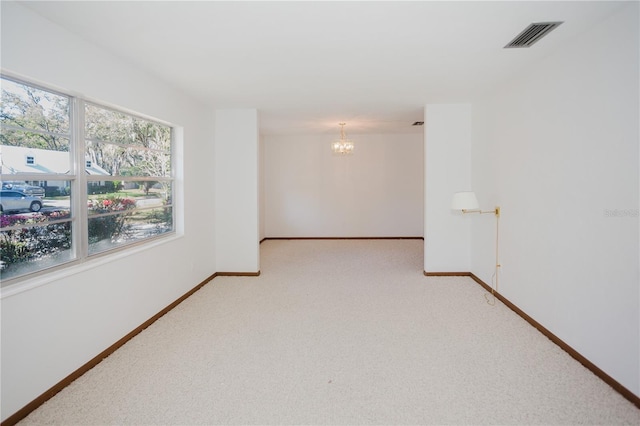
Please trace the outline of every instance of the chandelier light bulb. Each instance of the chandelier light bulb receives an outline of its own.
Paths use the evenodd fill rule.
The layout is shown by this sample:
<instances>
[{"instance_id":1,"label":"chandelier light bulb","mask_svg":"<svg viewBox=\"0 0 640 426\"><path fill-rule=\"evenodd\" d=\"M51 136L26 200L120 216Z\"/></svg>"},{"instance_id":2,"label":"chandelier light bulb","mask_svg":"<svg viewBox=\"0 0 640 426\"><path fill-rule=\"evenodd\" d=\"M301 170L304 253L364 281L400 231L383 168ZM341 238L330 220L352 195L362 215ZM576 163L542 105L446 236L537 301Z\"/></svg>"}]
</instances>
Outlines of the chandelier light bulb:
<instances>
[{"instance_id":1,"label":"chandelier light bulb","mask_svg":"<svg viewBox=\"0 0 640 426\"><path fill-rule=\"evenodd\" d=\"M353 153L354 149L354 143L350 140L347 139L344 131L344 127L347 123L338 123L341 127L340 136L340 140L336 141L331 144L332 151L337 154L349 154Z\"/></svg>"}]
</instances>

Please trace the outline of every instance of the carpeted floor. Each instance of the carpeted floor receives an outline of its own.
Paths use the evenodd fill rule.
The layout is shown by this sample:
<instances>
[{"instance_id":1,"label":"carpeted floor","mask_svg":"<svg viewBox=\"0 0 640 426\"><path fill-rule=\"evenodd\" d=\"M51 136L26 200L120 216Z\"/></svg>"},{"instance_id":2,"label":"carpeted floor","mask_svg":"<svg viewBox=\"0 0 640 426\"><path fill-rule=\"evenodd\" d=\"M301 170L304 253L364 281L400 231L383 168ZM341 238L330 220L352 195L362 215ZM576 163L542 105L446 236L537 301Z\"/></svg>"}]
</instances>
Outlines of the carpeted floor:
<instances>
[{"instance_id":1,"label":"carpeted floor","mask_svg":"<svg viewBox=\"0 0 640 426\"><path fill-rule=\"evenodd\" d=\"M148 424L319 424L346 425L451 424L599 424L640 424L640 411L502 304L486 305L483 289L467 277L423 277L421 240L376 240L304 241L266 241L261 245L261 277L218 277L23 420L20 424L135 425Z\"/></svg>"}]
</instances>

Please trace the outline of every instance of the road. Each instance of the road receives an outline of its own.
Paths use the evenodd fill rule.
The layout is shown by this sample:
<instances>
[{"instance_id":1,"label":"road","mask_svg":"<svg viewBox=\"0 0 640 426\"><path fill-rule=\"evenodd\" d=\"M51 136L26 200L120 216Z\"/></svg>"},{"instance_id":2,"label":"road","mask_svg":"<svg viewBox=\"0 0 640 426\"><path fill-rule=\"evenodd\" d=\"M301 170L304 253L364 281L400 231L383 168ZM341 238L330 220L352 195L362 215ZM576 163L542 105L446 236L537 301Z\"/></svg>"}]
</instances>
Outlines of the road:
<instances>
[{"instance_id":1,"label":"road","mask_svg":"<svg viewBox=\"0 0 640 426\"><path fill-rule=\"evenodd\" d=\"M43 206L40 212L53 212L63 210L70 210L70 199L64 199L60 200L56 199L42 199ZM147 199L136 199L136 206L144 208L147 207L161 207L163 204L162 200L158 198L151 198ZM26 211L19 212L8 212L4 214L14 214L27 215L33 213Z\"/></svg>"}]
</instances>

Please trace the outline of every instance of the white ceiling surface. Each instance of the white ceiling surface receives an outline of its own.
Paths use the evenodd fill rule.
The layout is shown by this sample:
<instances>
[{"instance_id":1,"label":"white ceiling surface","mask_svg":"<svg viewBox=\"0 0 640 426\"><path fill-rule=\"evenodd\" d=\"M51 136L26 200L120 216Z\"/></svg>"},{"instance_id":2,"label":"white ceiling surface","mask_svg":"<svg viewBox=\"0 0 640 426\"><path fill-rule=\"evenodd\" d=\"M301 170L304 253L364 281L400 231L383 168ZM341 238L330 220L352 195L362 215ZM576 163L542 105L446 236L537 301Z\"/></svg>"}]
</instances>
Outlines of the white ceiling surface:
<instances>
[{"instance_id":1,"label":"white ceiling surface","mask_svg":"<svg viewBox=\"0 0 640 426\"><path fill-rule=\"evenodd\" d=\"M138 2L62 2L45 1L21 3L39 14L153 74L215 108L258 108L262 134L339 133L338 122L345 121L347 133L422 132L421 128L410 126L415 121L422 121L425 103L468 102L488 91L498 82L515 77L529 65L548 55L615 11L621 4L615 2L535 1L489 2L216 2L212 1ZM531 22L566 21L530 49L502 49Z\"/></svg>"}]
</instances>

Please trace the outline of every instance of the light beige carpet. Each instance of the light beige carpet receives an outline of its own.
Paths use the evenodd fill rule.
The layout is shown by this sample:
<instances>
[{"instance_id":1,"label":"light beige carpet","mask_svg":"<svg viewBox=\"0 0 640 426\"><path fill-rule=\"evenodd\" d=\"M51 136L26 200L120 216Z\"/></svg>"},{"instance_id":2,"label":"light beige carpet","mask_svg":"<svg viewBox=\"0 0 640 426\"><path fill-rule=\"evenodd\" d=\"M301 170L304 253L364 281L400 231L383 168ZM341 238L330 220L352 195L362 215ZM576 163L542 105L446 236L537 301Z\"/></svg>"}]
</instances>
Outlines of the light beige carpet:
<instances>
[{"instance_id":1,"label":"light beige carpet","mask_svg":"<svg viewBox=\"0 0 640 426\"><path fill-rule=\"evenodd\" d=\"M178 424L334 424L338 425L459 424L629 424L640 425L640 411L499 302L493 308L485 303L484 290L469 278L427 278L422 275L422 240L349 240L345 241L267 241L261 245L261 277L218 277L26 418L21 424L107 425Z\"/></svg>"}]
</instances>

